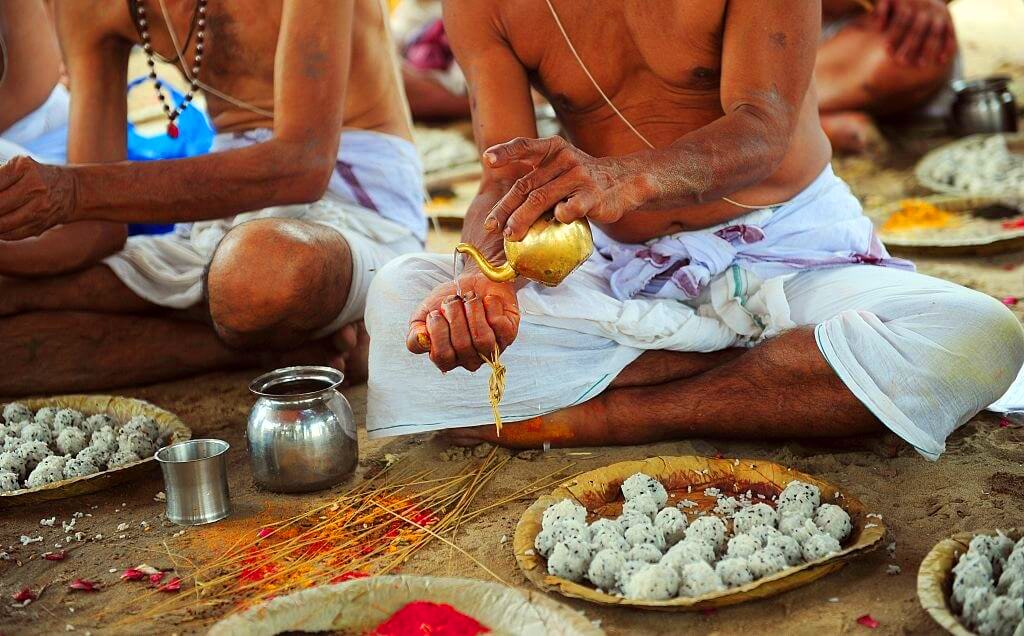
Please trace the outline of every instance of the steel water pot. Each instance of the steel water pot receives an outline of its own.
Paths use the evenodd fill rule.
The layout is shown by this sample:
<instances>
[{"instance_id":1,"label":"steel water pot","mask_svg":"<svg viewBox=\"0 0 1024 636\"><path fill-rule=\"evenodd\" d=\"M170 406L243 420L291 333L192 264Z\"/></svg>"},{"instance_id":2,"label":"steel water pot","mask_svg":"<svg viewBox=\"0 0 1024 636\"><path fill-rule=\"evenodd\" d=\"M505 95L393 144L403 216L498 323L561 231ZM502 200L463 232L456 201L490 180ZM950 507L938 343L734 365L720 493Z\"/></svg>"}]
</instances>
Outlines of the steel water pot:
<instances>
[{"instance_id":1,"label":"steel water pot","mask_svg":"<svg viewBox=\"0 0 1024 636\"><path fill-rule=\"evenodd\" d=\"M258 398L250 413L247 430L247 444L254 480L259 486L275 492L309 492L328 488L342 482L353 473L359 457L355 420L349 403L337 389L345 377L340 371L329 367L302 366L278 369L254 379L249 388Z\"/></svg>"}]
</instances>

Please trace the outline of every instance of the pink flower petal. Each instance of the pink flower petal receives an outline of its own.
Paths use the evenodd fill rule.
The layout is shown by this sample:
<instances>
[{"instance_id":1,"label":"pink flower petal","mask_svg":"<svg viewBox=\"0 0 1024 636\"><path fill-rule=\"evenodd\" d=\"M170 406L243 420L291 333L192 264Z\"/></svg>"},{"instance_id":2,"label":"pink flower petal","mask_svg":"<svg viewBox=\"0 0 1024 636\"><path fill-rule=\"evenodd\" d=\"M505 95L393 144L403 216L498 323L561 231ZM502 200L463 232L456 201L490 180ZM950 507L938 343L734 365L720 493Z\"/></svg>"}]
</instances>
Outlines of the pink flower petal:
<instances>
[{"instance_id":1,"label":"pink flower petal","mask_svg":"<svg viewBox=\"0 0 1024 636\"><path fill-rule=\"evenodd\" d=\"M90 592L95 592L99 590L99 583L79 578L74 580L69 583L69 589Z\"/></svg>"},{"instance_id":2,"label":"pink flower petal","mask_svg":"<svg viewBox=\"0 0 1024 636\"><path fill-rule=\"evenodd\" d=\"M257 533L257 537L261 539L265 538L273 533L273 529L269 528L261 528Z\"/></svg>"},{"instance_id":3,"label":"pink flower petal","mask_svg":"<svg viewBox=\"0 0 1024 636\"><path fill-rule=\"evenodd\" d=\"M176 577L170 581L166 584L159 587L158 590L162 592L178 592L181 588L181 582L180 578Z\"/></svg>"},{"instance_id":4,"label":"pink flower petal","mask_svg":"<svg viewBox=\"0 0 1024 636\"><path fill-rule=\"evenodd\" d=\"M1016 306L1019 302L1019 298L1015 296L1007 296L1002 299L1003 304L1007 306Z\"/></svg>"},{"instance_id":5,"label":"pink flower petal","mask_svg":"<svg viewBox=\"0 0 1024 636\"><path fill-rule=\"evenodd\" d=\"M67 550L60 550L55 552L48 552L43 554L42 557L43 559L53 561L60 561L64 560L67 556Z\"/></svg>"},{"instance_id":6,"label":"pink flower petal","mask_svg":"<svg viewBox=\"0 0 1024 636\"><path fill-rule=\"evenodd\" d=\"M149 581L155 585L160 583L163 579L165 574L162 572L157 572L149 575Z\"/></svg>"},{"instance_id":7,"label":"pink flower petal","mask_svg":"<svg viewBox=\"0 0 1024 636\"><path fill-rule=\"evenodd\" d=\"M139 581L145 577L145 573L137 568L127 568L122 574L120 578L123 580L135 581Z\"/></svg>"},{"instance_id":8,"label":"pink flower petal","mask_svg":"<svg viewBox=\"0 0 1024 636\"><path fill-rule=\"evenodd\" d=\"M881 624L869 614L865 614L856 619L857 623L865 627L872 629L878 628Z\"/></svg>"},{"instance_id":9,"label":"pink flower petal","mask_svg":"<svg viewBox=\"0 0 1024 636\"><path fill-rule=\"evenodd\" d=\"M26 587L15 593L12 597L14 601L27 605L38 598L37 594L30 589Z\"/></svg>"}]
</instances>

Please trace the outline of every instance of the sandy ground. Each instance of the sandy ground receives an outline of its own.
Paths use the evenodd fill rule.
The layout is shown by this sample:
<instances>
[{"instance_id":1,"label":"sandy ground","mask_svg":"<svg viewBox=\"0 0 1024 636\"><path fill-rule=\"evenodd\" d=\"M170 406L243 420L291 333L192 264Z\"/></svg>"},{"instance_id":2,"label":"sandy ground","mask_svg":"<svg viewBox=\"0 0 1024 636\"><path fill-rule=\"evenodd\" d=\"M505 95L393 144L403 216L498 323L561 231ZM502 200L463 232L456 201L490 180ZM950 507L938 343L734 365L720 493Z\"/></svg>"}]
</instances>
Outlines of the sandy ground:
<instances>
[{"instance_id":1,"label":"sandy ground","mask_svg":"<svg viewBox=\"0 0 1024 636\"><path fill-rule=\"evenodd\" d=\"M938 463L926 461L904 446L893 456L884 440L838 448L821 448L798 443L739 443L697 440L627 448L590 449L588 456L553 450L533 459L512 459L477 501L482 504L515 491L519 486L574 461L576 470L587 470L618 461L661 455L701 454L770 459L832 481L883 515L898 548L893 559L882 549L806 588L774 598L702 615L653 613L598 607L566 600L611 633L770 633L809 634L859 632L855 619L868 612L882 624L876 632L925 634L939 631L916 602L916 568L927 551L939 540L958 531L1024 525L1024 428L1000 428L998 418L984 413L959 430L949 441L947 452ZM115 633L102 625L129 610L139 610L133 586L115 584L120 570L144 562L159 566L173 566L166 549L201 562L225 547L216 542L228 532L256 531L271 501L277 515L301 511L340 492L356 480L325 493L306 496L275 496L255 490L248 467L243 434L251 399L245 388L254 371L216 374L119 392L175 411L192 429L194 437L220 437L232 443L229 459L235 515L214 528L190 528L183 533L162 519L163 505L153 499L163 486L156 467L145 480L102 493L23 509L0 511L0 544L8 545L15 560L0 563L0 634L57 633L73 627L78 633ZM933 130L899 131L891 156L875 162L859 159L836 161L836 166L867 204L918 192L908 170L922 151L942 141ZM920 269L996 296L1024 296L1021 253L989 258L917 259ZM529 586L516 566L509 543L500 540L511 535L529 499L493 511L459 533L455 540L512 585ZM992 46L984 31L1018 12L1024 21L1024 6L1011 0L990 3L992 14L967 11L976 2L958 2L958 20L971 22L978 34L966 46L969 71L978 73L997 67L1014 70L1024 66L1023 52L1007 54L1007 45ZM454 472L460 464L440 460L446 446L426 436L370 442L361 436L361 474L371 462L391 452L425 468ZM437 543L414 558L404 572L485 578L489 575ZM78 545L65 562L44 561L37 556L65 538L59 524L79 511L91 515L79 519L76 528L95 538ZM174 615L121 633L194 633L204 631L215 618ZM40 600L20 610L10 606L11 595L24 586L45 587ZM67 592L67 582L78 577L103 581L107 588L96 594ZM447 251L456 237L451 231L432 235L430 248ZM360 420L365 410L365 388L346 391ZM45 541L25 547L17 545L19 535L43 536ZM57 528L40 527L40 519L57 516ZM898 575L885 573L892 563L902 568Z\"/></svg>"}]
</instances>

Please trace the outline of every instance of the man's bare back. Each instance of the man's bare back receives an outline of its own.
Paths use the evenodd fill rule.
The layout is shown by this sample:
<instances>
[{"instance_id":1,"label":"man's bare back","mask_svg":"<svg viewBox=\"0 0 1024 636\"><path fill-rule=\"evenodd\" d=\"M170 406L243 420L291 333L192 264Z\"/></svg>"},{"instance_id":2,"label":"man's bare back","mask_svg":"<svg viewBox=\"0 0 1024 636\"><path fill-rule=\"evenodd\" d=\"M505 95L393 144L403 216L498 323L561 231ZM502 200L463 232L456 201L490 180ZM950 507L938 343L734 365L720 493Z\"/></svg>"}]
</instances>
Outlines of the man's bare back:
<instances>
[{"instance_id":1,"label":"man's bare back","mask_svg":"<svg viewBox=\"0 0 1024 636\"><path fill-rule=\"evenodd\" d=\"M209 6L200 79L217 90L268 113L274 110L275 64L281 26L282 1L239 0L230 2L211 2ZM353 20L349 84L360 89L346 91L344 105L344 127L387 133L410 139L410 133L401 83L389 81L394 73L394 60L388 47L379 46L386 37L386 15L380 0L357 0ZM218 133L273 127L273 119L225 100L212 93L206 93L209 114ZM143 42L125 3L111 2L97 5L89 10L100 12L96 19L107 34L137 45ZM176 60L175 51L158 0L147 0L144 4L154 51L167 60ZM186 36L197 5L195 0L165 0L164 4L180 44ZM284 63L298 65L305 73L315 76L319 71L310 60L294 59ZM190 64L194 58L196 39L192 38L183 58Z\"/></svg>"},{"instance_id":2,"label":"man's bare back","mask_svg":"<svg viewBox=\"0 0 1024 636\"><path fill-rule=\"evenodd\" d=\"M20 0L16 2L0 2L0 37L7 49L7 68L0 59L0 76L3 80L0 84L0 133L42 105L50 95L59 80L60 51L52 24L42 0Z\"/></svg>"},{"instance_id":3,"label":"man's bare back","mask_svg":"<svg viewBox=\"0 0 1024 636\"><path fill-rule=\"evenodd\" d=\"M599 84L623 114L656 148L666 148L685 134L705 126L723 116L720 80L723 66L723 30L730 3L725 0L690 2L572 2L552 1L569 37ZM544 0L485 1L509 47L528 71L531 84L551 101L572 143L593 156L617 156L644 150L646 146L607 106L569 50ZM784 158L769 178L732 193L730 198L750 205L785 201L803 189L820 173L830 159L830 148L819 122L813 86L800 105L799 119ZM605 230L613 237L623 241L637 242L683 230L702 229L736 213L736 207L717 199L703 204L624 217ZM784 32L763 34L782 50L793 45Z\"/></svg>"}]
</instances>

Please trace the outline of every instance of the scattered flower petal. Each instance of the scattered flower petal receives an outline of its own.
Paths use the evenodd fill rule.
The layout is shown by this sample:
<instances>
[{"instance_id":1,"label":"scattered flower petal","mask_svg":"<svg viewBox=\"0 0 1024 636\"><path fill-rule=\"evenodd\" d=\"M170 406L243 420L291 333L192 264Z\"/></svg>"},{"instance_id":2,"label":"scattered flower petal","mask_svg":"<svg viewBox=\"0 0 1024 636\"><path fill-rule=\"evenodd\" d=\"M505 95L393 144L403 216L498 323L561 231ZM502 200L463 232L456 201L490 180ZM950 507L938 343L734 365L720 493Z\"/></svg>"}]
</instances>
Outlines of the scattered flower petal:
<instances>
[{"instance_id":1,"label":"scattered flower petal","mask_svg":"<svg viewBox=\"0 0 1024 636\"><path fill-rule=\"evenodd\" d=\"M257 537L261 539L265 538L273 533L273 530L270 528L261 528L257 533Z\"/></svg>"},{"instance_id":2,"label":"scattered flower petal","mask_svg":"<svg viewBox=\"0 0 1024 636\"><path fill-rule=\"evenodd\" d=\"M181 588L181 580L179 577L175 577L166 584L163 585L158 588L158 591L165 592L178 592Z\"/></svg>"},{"instance_id":3,"label":"scattered flower petal","mask_svg":"<svg viewBox=\"0 0 1024 636\"><path fill-rule=\"evenodd\" d=\"M163 580L164 576L163 572L158 571L149 575L149 580L153 585L159 584Z\"/></svg>"},{"instance_id":4,"label":"scattered flower petal","mask_svg":"<svg viewBox=\"0 0 1024 636\"><path fill-rule=\"evenodd\" d=\"M137 568L128 568L122 573L120 578L123 580L135 581L139 581L145 577L145 573Z\"/></svg>"},{"instance_id":5,"label":"scattered flower petal","mask_svg":"<svg viewBox=\"0 0 1024 636\"><path fill-rule=\"evenodd\" d=\"M51 561L60 561L64 560L67 556L67 550L60 550L55 552L47 552L42 555L43 559Z\"/></svg>"},{"instance_id":6,"label":"scattered flower petal","mask_svg":"<svg viewBox=\"0 0 1024 636\"><path fill-rule=\"evenodd\" d=\"M1003 304L1007 306L1016 306L1019 302L1019 298L1015 296L1007 296L1002 299Z\"/></svg>"},{"instance_id":7,"label":"scattered flower petal","mask_svg":"<svg viewBox=\"0 0 1024 636\"><path fill-rule=\"evenodd\" d=\"M12 598L15 602L27 605L38 598L37 594L27 587L14 594Z\"/></svg>"},{"instance_id":8,"label":"scattered flower petal","mask_svg":"<svg viewBox=\"0 0 1024 636\"><path fill-rule=\"evenodd\" d=\"M99 582L95 582L79 578L69 582L69 589L90 592L95 592L99 590Z\"/></svg>"},{"instance_id":9,"label":"scattered flower petal","mask_svg":"<svg viewBox=\"0 0 1024 636\"><path fill-rule=\"evenodd\" d=\"M881 624L869 614L865 614L856 619L857 623L865 627L872 629L878 628Z\"/></svg>"}]
</instances>

